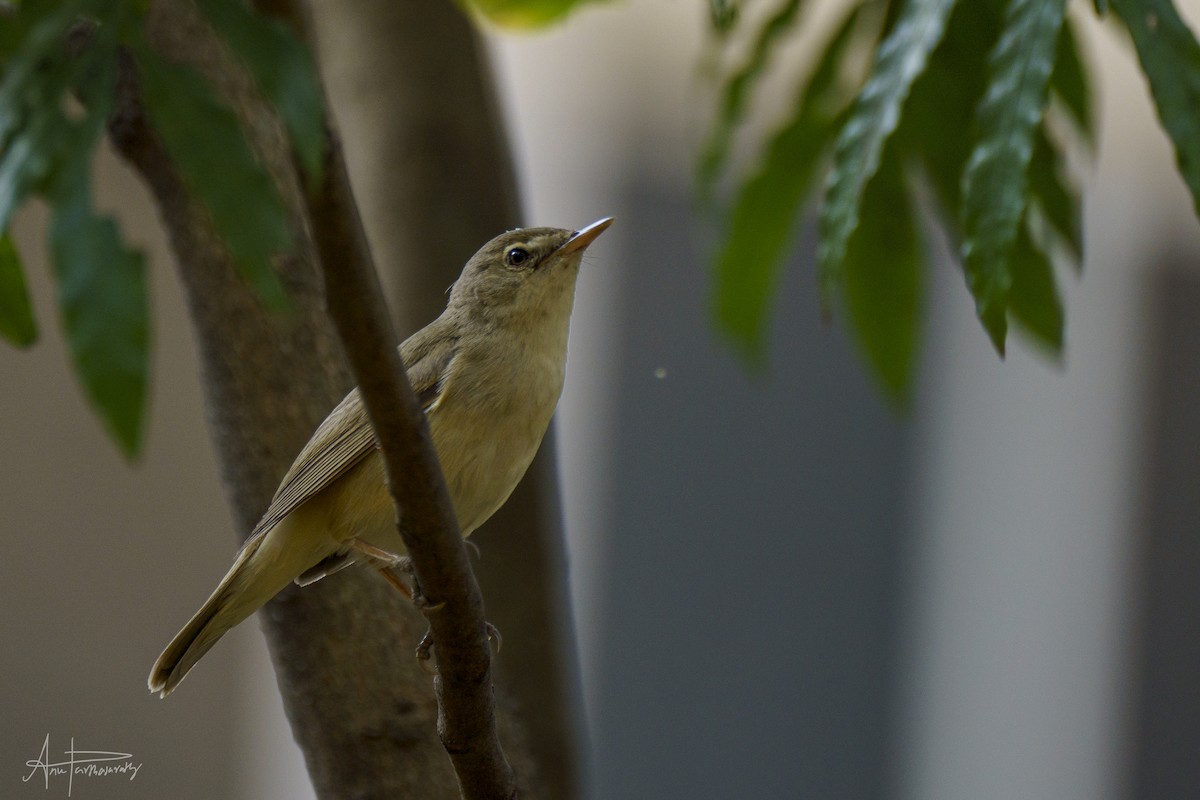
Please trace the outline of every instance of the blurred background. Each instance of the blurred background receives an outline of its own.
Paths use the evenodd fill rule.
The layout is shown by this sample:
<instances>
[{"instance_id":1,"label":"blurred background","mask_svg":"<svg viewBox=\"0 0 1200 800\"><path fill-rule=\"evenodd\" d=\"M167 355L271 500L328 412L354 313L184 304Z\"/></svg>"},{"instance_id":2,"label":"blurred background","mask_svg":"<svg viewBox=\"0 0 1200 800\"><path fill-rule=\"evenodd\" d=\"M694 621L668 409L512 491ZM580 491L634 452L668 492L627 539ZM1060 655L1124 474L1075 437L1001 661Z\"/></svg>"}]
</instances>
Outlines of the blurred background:
<instances>
[{"instance_id":1,"label":"blurred background","mask_svg":"<svg viewBox=\"0 0 1200 800\"><path fill-rule=\"evenodd\" d=\"M976 321L961 275L944 257L931 277L917 402L907 415L889 409L839 326L820 321L810 232L804 235L779 296L768 369L750 376L715 334L708 315L710 218L699 212L691 192L691 167L714 102L704 71L708 9L696 0L634 1L586 8L548 34L491 37L530 224L576 227L611 213L619 221L591 250L579 284L567 382L557 421L572 589L589 738L588 778L595 798L1029 798L1102 800L1200 797L1200 369L1200 229L1128 46L1083 3L1076 9L1099 81L1101 141L1087 177L1084 275L1061 275L1067 309L1066 358L1056 365L1019 343L999 362ZM48 733L52 757L70 747L126 752L143 767L135 779L76 783L73 797L302 798L311 795L256 625L239 627L166 704L146 694L143 680L156 654L226 570L235 540L210 447L189 325L153 205L135 178L107 152L99 162L99 205L116 212L152 261L154 369L147 449L139 464L125 464L80 396L56 325L40 208L19 215L15 235L29 264L43 339L30 353L0 347L0 543L7 555L0 563L0 797L57 797L64 789L24 780ZM767 87L757 125L769 125L790 86ZM1176 0L1196 30L1200 0ZM804 59L803 40L786 57Z\"/></svg>"}]
</instances>

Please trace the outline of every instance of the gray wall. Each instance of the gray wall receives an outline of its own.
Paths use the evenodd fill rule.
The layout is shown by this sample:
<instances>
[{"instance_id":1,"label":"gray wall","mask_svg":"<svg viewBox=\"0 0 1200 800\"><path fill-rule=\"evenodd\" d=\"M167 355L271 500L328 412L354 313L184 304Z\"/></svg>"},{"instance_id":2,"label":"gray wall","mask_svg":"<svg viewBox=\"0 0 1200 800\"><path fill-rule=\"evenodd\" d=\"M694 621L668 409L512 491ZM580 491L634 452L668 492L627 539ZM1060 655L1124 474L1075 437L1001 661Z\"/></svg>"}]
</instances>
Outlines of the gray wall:
<instances>
[{"instance_id":1,"label":"gray wall","mask_svg":"<svg viewBox=\"0 0 1200 800\"><path fill-rule=\"evenodd\" d=\"M606 543L606 592L600 597L601 623L591 708L599 797L760 798L885 796L886 736L893 685L899 554L905 537L904 486L908 472L905 429L861 371L840 327L822 328L812 262L789 264L772 330L771 362L761 375L749 376L711 326L708 282L694 232L687 185L654 185L652 174L622 197L623 239L613 260L622 299L617 315L617 405L611 435L613 481Z\"/></svg>"}]
</instances>

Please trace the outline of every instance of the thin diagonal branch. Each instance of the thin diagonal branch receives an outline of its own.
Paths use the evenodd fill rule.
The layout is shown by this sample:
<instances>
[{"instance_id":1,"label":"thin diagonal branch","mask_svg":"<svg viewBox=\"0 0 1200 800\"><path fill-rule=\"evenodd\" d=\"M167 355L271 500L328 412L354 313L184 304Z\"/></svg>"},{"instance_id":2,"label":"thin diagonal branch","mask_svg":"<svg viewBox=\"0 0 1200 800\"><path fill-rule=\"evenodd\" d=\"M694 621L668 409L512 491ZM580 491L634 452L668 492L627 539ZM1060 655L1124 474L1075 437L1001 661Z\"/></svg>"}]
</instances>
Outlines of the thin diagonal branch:
<instances>
[{"instance_id":1,"label":"thin diagonal branch","mask_svg":"<svg viewBox=\"0 0 1200 800\"><path fill-rule=\"evenodd\" d=\"M516 778L504 755L497 735L491 673L491 655L481 594L469 562L423 412L416 401L394 342L395 338L349 184L340 146L333 146L321 190L309 196L309 214L324 275L327 307L341 338L378 439L387 473L389 488L404 523L398 527L423 594L437 607L426 615L436 644L438 732L453 762L464 798L516 798Z\"/></svg>"},{"instance_id":2,"label":"thin diagonal branch","mask_svg":"<svg viewBox=\"0 0 1200 800\"><path fill-rule=\"evenodd\" d=\"M321 190L306 194L309 217L324 280L327 309L341 339L377 438L397 516L397 525L423 596L434 610L426 613L435 646L438 734L451 759L464 798L516 798L516 776L504 753L498 736L492 675L492 655L481 591L473 573L425 417L409 384L358 208L354 200L343 150L336 134L332 133ZM311 23L286 0L268 11L283 15L312 44Z\"/></svg>"},{"instance_id":3,"label":"thin diagonal branch","mask_svg":"<svg viewBox=\"0 0 1200 800\"><path fill-rule=\"evenodd\" d=\"M439 314L445 303L445 291L482 241L523 223L519 190L493 72L483 35L456 0L324 0L311 6L312 38L339 130L356 199L400 339ZM486 600L488 617L505 635L505 648L493 661L502 742L520 780L521 794L565 800L584 797L581 774L582 694L573 635L553 424L532 464L511 497L471 538L482 550L482 560L472 562ZM276 7L296 0L257 0ZM527 747L533 763L528 769L520 748Z\"/></svg>"}]
</instances>

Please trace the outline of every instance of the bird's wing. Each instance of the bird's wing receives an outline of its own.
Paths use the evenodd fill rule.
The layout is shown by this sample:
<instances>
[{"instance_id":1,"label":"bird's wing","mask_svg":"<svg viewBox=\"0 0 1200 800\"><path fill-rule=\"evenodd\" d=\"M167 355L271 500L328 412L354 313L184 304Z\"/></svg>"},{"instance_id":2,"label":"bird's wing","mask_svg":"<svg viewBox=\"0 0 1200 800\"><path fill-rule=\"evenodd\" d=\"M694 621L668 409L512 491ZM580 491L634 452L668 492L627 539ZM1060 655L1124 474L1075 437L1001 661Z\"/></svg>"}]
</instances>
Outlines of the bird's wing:
<instances>
[{"instance_id":1,"label":"bird's wing","mask_svg":"<svg viewBox=\"0 0 1200 800\"><path fill-rule=\"evenodd\" d=\"M401 346L400 350L410 384L422 410L427 414L440 397L450 365L458 352L458 339L455 322L443 317L409 337Z\"/></svg>"},{"instance_id":2,"label":"bird's wing","mask_svg":"<svg viewBox=\"0 0 1200 800\"><path fill-rule=\"evenodd\" d=\"M359 390L355 387L321 424L290 467L263 517L252 534L257 535L271 529L300 505L329 485L373 450L376 442ZM444 376L456 352L456 338L438 336L428 328L408 339L400 349L410 383L422 409L427 412L439 399Z\"/></svg>"}]
</instances>

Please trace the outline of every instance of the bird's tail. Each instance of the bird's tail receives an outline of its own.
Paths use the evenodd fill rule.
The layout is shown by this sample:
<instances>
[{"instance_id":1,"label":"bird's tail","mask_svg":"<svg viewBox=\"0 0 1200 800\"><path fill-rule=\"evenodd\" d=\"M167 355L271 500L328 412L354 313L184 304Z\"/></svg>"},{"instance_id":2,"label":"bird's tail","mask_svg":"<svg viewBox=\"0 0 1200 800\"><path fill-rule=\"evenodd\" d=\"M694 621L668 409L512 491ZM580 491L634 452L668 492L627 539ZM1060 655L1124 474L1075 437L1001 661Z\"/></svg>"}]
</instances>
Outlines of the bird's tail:
<instances>
[{"instance_id":1,"label":"bird's tail","mask_svg":"<svg viewBox=\"0 0 1200 800\"><path fill-rule=\"evenodd\" d=\"M252 614L286 586L305 566L291 566L280 562L280 543L267 540L288 523L286 519L280 527L253 537L243 546L234 564L202 607L173 639L154 664L148 680L149 690L164 698L180 683L194 665L228 631Z\"/></svg>"}]
</instances>

